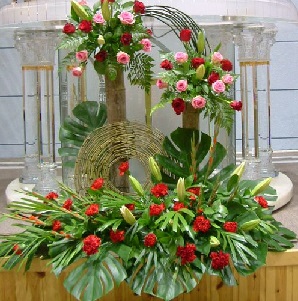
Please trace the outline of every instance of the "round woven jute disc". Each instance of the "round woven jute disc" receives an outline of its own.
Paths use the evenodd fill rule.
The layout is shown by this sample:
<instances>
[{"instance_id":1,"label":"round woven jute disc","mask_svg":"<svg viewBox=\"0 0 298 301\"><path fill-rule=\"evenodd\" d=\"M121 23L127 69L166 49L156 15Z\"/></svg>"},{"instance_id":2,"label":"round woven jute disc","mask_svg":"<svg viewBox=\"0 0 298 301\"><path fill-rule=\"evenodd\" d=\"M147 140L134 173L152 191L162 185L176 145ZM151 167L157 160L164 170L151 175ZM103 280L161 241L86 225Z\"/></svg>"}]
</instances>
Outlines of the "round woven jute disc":
<instances>
[{"instance_id":1,"label":"round woven jute disc","mask_svg":"<svg viewBox=\"0 0 298 301\"><path fill-rule=\"evenodd\" d=\"M164 154L162 143L164 139L164 135L159 131L140 123L136 122L123 121L110 124L94 130L85 140L79 151L75 165L74 182L76 190L82 194L92 183L97 178L102 177L105 181L105 186L115 191L122 193L118 188L116 188L112 179L110 179L111 169L115 169L115 166L121 162L133 159L139 160L144 168L146 179L144 185L145 189L151 186L151 176L148 163L150 157L156 154Z\"/></svg>"}]
</instances>

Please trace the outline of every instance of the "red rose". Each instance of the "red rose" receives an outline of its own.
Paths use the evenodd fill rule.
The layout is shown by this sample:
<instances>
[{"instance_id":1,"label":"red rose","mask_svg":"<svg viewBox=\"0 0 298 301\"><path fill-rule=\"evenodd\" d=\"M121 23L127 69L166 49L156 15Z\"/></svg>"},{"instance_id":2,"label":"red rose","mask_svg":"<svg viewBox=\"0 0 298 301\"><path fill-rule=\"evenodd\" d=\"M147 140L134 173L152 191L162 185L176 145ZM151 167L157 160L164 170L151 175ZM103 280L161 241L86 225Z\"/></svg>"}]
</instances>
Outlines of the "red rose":
<instances>
[{"instance_id":1,"label":"red rose","mask_svg":"<svg viewBox=\"0 0 298 301\"><path fill-rule=\"evenodd\" d=\"M233 64L228 59L224 59L219 63L221 64L221 68L225 71L231 71L233 68Z\"/></svg>"},{"instance_id":2,"label":"red rose","mask_svg":"<svg viewBox=\"0 0 298 301\"><path fill-rule=\"evenodd\" d=\"M79 25L78 28L80 30L83 32L88 33L92 30L92 22L87 20L82 20Z\"/></svg>"},{"instance_id":3,"label":"red rose","mask_svg":"<svg viewBox=\"0 0 298 301\"><path fill-rule=\"evenodd\" d=\"M144 14L145 12L145 6L143 2L139 1L135 1L133 8L134 12L137 13Z\"/></svg>"},{"instance_id":4,"label":"red rose","mask_svg":"<svg viewBox=\"0 0 298 301\"><path fill-rule=\"evenodd\" d=\"M125 233L124 231L116 230L117 231L110 230L110 238L113 243L116 243L124 241L125 237Z\"/></svg>"},{"instance_id":5,"label":"red rose","mask_svg":"<svg viewBox=\"0 0 298 301\"><path fill-rule=\"evenodd\" d=\"M197 58L193 58L191 62L192 67L196 69L201 65L205 63L205 59L203 58L195 57Z\"/></svg>"},{"instance_id":6,"label":"red rose","mask_svg":"<svg viewBox=\"0 0 298 301\"><path fill-rule=\"evenodd\" d=\"M129 163L127 160L126 162L122 162L118 168L119 170L119 175L122 176L124 175L127 170L128 172L129 167Z\"/></svg>"},{"instance_id":7,"label":"red rose","mask_svg":"<svg viewBox=\"0 0 298 301\"><path fill-rule=\"evenodd\" d=\"M196 232L201 232L205 233L208 232L211 227L211 225L210 221L203 216L197 216L195 220L193 226L193 230Z\"/></svg>"},{"instance_id":8,"label":"red rose","mask_svg":"<svg viewBox=\"0 0 298 301\"><path fill-rule=\"evenodd\" d=\"M85 214L88 216L92 216L98 214L99 210L99 205L97 204L92 204L86 209Z\"/></svg>"},{"instance_id":9,"label":"red rose","mask_svg":"<svg viewBox=\"0 0 298 301\"><path fill-rule=\"evenodd\" d=\"M235 100L231 102L230 105L231 108L237 111L241 111L242 109L242 103L241 101L237 101Z\"/></svg>"},{"instance_id":10,"label":"red rose","mask_svg":"<svg viewBox=\"0 0 298 301\"><path fill-rule=\"evenodd\" d=\"M168 186L166 184L160 183L158 184L157 184L153 187L151 189L151 193L156 197L163 197L167 195L168 193Z\"/></svg>"},{"instance_id":11,"label":"red rose","mask_svg":"<svg viewBox=\"0 0 298 301\"><path fill-rule=\"evenodd\" d=\"M63 33L67 34L71 34L75 32L76 31L76 27L71 23L66 23L63 28Z\"/></svg>"},{"instance_id":12,"label":"red rose","mask_svg":"<svg viewBox=\"0 0 298 301\"><path fill-rule=\"evenodd\" d=\"M149 215L152 216L157 216L161 214L165 209L165 205L163 204L152 204L151 206L150 204L149 211Z\"/></svg>"},{"instance_id":13,"label":"red rose","mask_svg":"<svg viewBox=\"0 0 298 301\"><path fill-rule=\"evenodd\" d=\"M254 200L258 202L260 206L264 208L268 208L268 203L266 199L262 196L256 196L255 195Z\"/></svg>"},{"instance_id":14,"label":"red rose","mask_svg":"<svg viewBox=\"0 0 298 301\"><path fill-rule=\"evenodd\" d=\"M102 188L104 183L104 179L102 178L98 178L92 183L91 188L93 190L98 190Z\"/></svg>"},{"instance_id":15,"label":"red rose","mask_svg":"<svg viewBox=\"0 0 298 301\"><path fill-rule=\"evenodd\" d=\"M82 248L85 253L89 256L90 255L96 254L98 251L98 249L101 244L101 239L95 235L88 235L83 241L83 248Z\"/></svg>"},{"instance_id":16,"label":"red rose","mask_svg":"<svg viewBox=\"0 0 298 301\"><path fill-rule=\"evenodd\" d=\"M180 40L183 42L189 42L191 38L191 33L193 32L189 29L182 29L180 32Z\"/></svg>"},{"instance_id":17,"label":"red rose","mask_svg":"<svg viewBox=\"0 0 298 301\"><path fill-rule=\"evenodd\" d=\"M55 192L52 192L48 193L45 197L46 199L53 200L58 198L58 194Z\"/></svg>"},{"instance_id":18,"label":"red rose","mask_svg":"<svg viewBox=\"0 0 298 301\"><path fill-rule=\"evenodd\" d=\"M73 201L71 199L67 199L64 203L62 207L65 209L70 211L71 209L71 205L72 207Z\"/></svg>"},{"instance_id":19,"label":"red rose","mask_svg":"<svg viewBox=\"0 0 298 301\"><path fill-rule=\"evenodd\" d=\"M130 45L130 44L132 40L132 35L129 33L123 33L120 39L120 41L123 45L127 46Z\"/></svg>"},{"instance_id":20,"label":"red rose","mask_svg":"<svg viewBox=\"0 0 298 301\"><path fill-rule=\"evenodd\" d=\"M211 84L213 83L220 79L220 78L219 74L215 72L211 72L210 76L209 74L208 81L209 85L213 85Z\"/></svg>"},{"instance_id":21,"label":"red rose","mask_svg":"<svg viewBox=\"0 0 298 301\"><path fill-rule=\"evenodd\" d=\"M22 254L22 250L20 248L18 244L15 244L13 247L13 251L14 251L16 255L21 255Z\"/></svg>"},{"instance_id":22,"label":"red rose","mask_svg":"<svg viewBox=\"0 0 298 301\"><path fill-rule=\"evenodd\" d=\"M181 264L184 265L191 262L195 260L196 258L195 252L196 248L195 244L193 244L187 243L186 246L178 246L177 249L176 256L181 257Z\"/></svg>"},{"instance_id":23,"label":"red rose","mask_svg":"<svg viewBox=\"0 0 298 301\"><path fill-rule=\"evenodd\" d=\"M173 208L174 211L180 211L178 210L182 209L187 207L181 202L175 202Z\"/></svg>"},{"instance_id":24,"label":"red rose","mask_svg":"<svg viewBox=\"0 0 298 301\"><path fill-rule=\"evenodd\" d=\"M172 107L177 115L179 115L184 112L185 108L185 104L183 100L184 99L179 98L175 98L172 102Z\"/></svg>"},{"instance_id":25,"label":"red rose","mask_svg":"<svg viewBox=\"0 0 298 301\"><path fill-rule=\"evenodd\" d=\"M212 268L216 270L220 270L229 265L229 257L230 257L228 253L224 253L221 251L217 252L211 252L210 257L212 260L211 264Z\"/></svg>"},{"instance_id":26,"label":"red rose","mask_svg":"<svg viewBox=\"0 0 298 301\"><path fill-rule=\"evenodd\" d=\"M173 69L173 65L169 60L165 60L160 63L160 67L166 70L171 70Z\"/></svg>"},{"instance_id":27,"label":"red rose","mask_svg":"<svg viewBox=\"0 0 298 301\"><path fill-rule=\"evenodd\" d=\"M223 226L224 230L228 232L236 233L237 232L237 228L238 226L237 222L225 222Z\"/></svg>"},{"instance_id":28,"label":"red rose","mask_svg":"<svg viewBox=\"0 0 298 301\"><path fill-rule=\"evenodd\" d=\"M125 206L131 211L135 210L135 204L126 204Z\"/></svg>"},{"instance_id":29,"label":"red rose","mask_svg":"<svg viewBox=\"0 0 298 301\"><path fill-rule=\"evenodd\" d=\"M108 54L107 53L105 50L100 50L94 57L96 61L102 62L106 60Z\"/></svg>"},{"instance_id":30,"label":"red rose","mask_svg":"<svg viewBox=\"0 0 298 301\"><path fill-rule=\"evenodd\" d=\"M151 233L150 233L146 235L144 239L144 245L147 247L151 247L155 246L156 242L157 242L157 238L155 234Z\"/></svg>"},{"instance_id":31,"label":"red rose","mask_svg":"<svg viewBox=\"0 0 298 301\"><path fill-rule=\"evenodd\" d=\"M58 220L54 220L52 224L52 230L57 232L58 231L61 229L62 225L60 221Z\"/></svg>"}]
</instances>

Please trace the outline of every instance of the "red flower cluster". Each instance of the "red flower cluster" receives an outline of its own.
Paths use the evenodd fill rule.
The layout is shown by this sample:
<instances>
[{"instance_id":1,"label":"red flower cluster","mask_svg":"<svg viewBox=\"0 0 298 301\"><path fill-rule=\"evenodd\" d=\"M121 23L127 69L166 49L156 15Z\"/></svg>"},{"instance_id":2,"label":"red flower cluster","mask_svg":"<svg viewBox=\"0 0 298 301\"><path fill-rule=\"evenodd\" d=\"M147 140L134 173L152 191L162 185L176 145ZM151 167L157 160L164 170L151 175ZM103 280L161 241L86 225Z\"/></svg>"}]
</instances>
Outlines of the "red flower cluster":
<instances>
[{"instance_id":1,"label":"red flower cluster","mask_svg":"<svg viewBox=\"0 0 298 301\"><path fill-rule=\"evenodd\" d=\"M154 196L160 198L158 197L163 197L167 195L168 193L168 186L166 184L160 183L158 184L157 184L153 187L151 188L151 192Z\"/></svg>"},{"instance_id":2,"label":"red flower cluster","mask_svg":"<svg viewBox=\"0 0 298 301\"><path fill-rule=\"evenodd\" d=\"M98 214L99 210L99 205L97 204L92 204L86 209L85 214L88 216L92 216Z\"/></svg>"},{"instance_id":3,"label":"red flower cluster","mask_svg":"<svg viewBox=\"0 0 298 301\"><path fill-rule=\"evenodd\" d=\"M113 243L116 243L124 241L125 237L125 233L124 231L116 230L117 231L110 230L110 238Z\"/></svg>"},{"instance_id":4,"label":"red flower cluster","mask_svg":"<svg viewBox=\"0 0 298 301\"><path fill-rule=\"evenodd\" d=\"M223 226L224 230L228 232L236 233L237 232L237 228L238 226L237 222L225 222Z\"/></svg>"},{"instance_id":5,"label":"red flower cluster","mask_svg":"<svg viewBox=\"0 0 298 301\"><path fill-rule=\"evenodd\" d=\"M196 258L195 252L196 248L195 244L193 244L187 243L186 246L178 246L177 249L176 255L179 257L181 257L181 264L184 265L188 263L189 263L193 262Z\"/></svg>"},{"instance_id":6,"label":"red flower cluster","mask_svg":"<svg viewBox=\"0 0 298 301\"><path fill-rule=\"evenodd\" d=\"M172 107L174 110L177 116L178 115L179 115L184 112L185 108L185 104L183 100L184 99L179 98L175 98L172 102Z\"/></svg>"},{"instance_id":7,"label":"red flower cluster","mask_svg":"<svg viewBox=\"0 0 298 301\"><path fill-rule=\"evenodd\" d=\"M125 206L131 211L135 210L135 204L126 204Z\"/></svg>"},{"instance_id":8,"label":"red flower cluster","mask_svg":"<svg viewBox=\"0 0 298 301\"><path fill-rule=\"evenodd\" d=\"M160 204L154 204L150 205L149 210L149 215L152 216L157 216L161 214L165 209L165 205L162 203L163 204L158 205Z\"/></svg>"},{"instance_id":9,"label":"red flower cluster","mask_svg":"<svg viewBox=\"0 0 298 301\"><path fill-rule=\"evenodd\" d=\"M21 255L22 254L22 250L20 248L18 244L15 244L13 247L13 251L14 251L16 255Z\"/></svg>"},{"instance_id":10,"label":"red flower cluster","mask_svg":"<svg viewBox=\"0 0 298 301\"><path fill-rule=\"evenodd\" d=\"M175 202L173 208L174 211L178 211L183 208L187 208L186 207L182 202Z\"/></svg>"},{"instance_id":11,"label":"red flower cluster","mask_svg":"<svg viewBox=\"0 0 298 301\"><path fill-rule=\"evenodd\" d=\"M101 244L101 239L95 235L88 235L83 241L83 248L82 248L85 253L89 256L90 255L96 254L98 251L98 249Z\"/></svg>"},{"instance_id":12,"label":"red flower cluster","mask_svg":"<svg viewBox=\"0 0 298 301\"><path fill-rule=\"evenodd\" d=\"M104 179L102 178L99 178L95 179L91 186L91 189L94 190L98 190L102 188L104 183Z\"/></svg>"},{"instance_id":13,"label":"red flower cluster","mask_svg":"<svg viewBox=\"0 0 298 301\"><path fill-rule=\"evenodd\" d=\"M211 225L210 221L203 216L197 216L195 220L193 226L193 230L196 232L201 232L205 233L208 232L211 227Z\"/></svg>"},{"instance_id":14,"label":"red flower cluster","mask_svg":"<svg viewBox=\"0 0 298 301\"><path fill-rule=\"evenodd\" d=\"M92 22L87 20L83 20L79 23L78 28L78 29L85 33L87 33L91 32L92 28Z\"/></svg>"},{"instance_id":15,"label":"red flower cluster","mask_svg":"<svg viewBox=\"0 0 298 301\"><path fill-rule=\"evenodd\" d=\"M127 170L128 172L129 167L129 163L127 160L126 162L122 162L118 168L119 170L119 175L122 176L124 175Z\"/></svg>"},{"instance_id":16,"label":"red flower cluster","mask_svg":"<svg viewBox=\"0 0 298 301\"><path fill-rule=\"evenodd\" d=\"M60 221L58 220L54 220L52 224L52 230L57 232L58 231L62 228L62 225Z\"/></svg>"},{"instance_id":17,"label":"red flower cluster","mask_svg":"<svg viewBox=\"0 0 298 301\"><path fill-rule=\"evenodd\" d=\"M70 211L71 209L71 205L72 207L73 201L71 199L67 199L64 203L62 207L65 209Z\"/></svg>"},{"instance_id":18,"label":"red flower cluster","mask_svg":"<svg viewBox=\"0 0 298 301\"><path fill-rule=\"evenodd\" d=\"M217 252L211 252L210 257L212 260L211 264L212 268L216 270L220 270L227 266L228 266L229 262L229 257L230 257L228 253L224 253L221 251Z\"/></svg>"},{"instance_id":19,"label":"red flower cluster","mask_svg":"<svg viewBox=\"0 0 298 301\"><path fill-rule=\"evenodd\" d=\"M155 234L154 233L150 233L146 235L144 239L144 245L147 247L151 247L155 246L156 242L157 242L157 238Z\"/></svg>"},{"instance_id":20,"label":"red flower cluster","mask_svg":"<svg viewBox=\"0 0 298 301\"><path fill-rule=\"evenodd\" d=\"M144 14L145 12L145 6L143 2L139 1L135 1L134 4L133 9L135 13L137 13Z\"/></svg>"},{"instance_id":21,"label":"red flower cluster","mask_svg":"<svg viewBox=\"0 0 298 301\"><path fill-rule=\"evenodd\" d=\"M193 32L189 29L182 29L180 32L180 40L183 42L189 42L191 38L191 33Z\"/></svg>"},{"instance_id":22,"label":"red flower cluster","mask_svg":"<svg viewBox=\"0 0 298 301\"><path fill-rule=\"evenodd\" d=\"M242 109L242 103L241 101L237 101L235 100L231 102L230 105L231 108L237 111L241 111Z\"/></svg>"},{"instance_id":23,"label":"red flower cluster","mask_svg":"<svg viewBox=\"0 0 298 301\"><path fill-rule=\"evenodd\" d=\"M164 60L160 63L160 67L166 70L172 70L173 68L173 64L168 60Z\"/></svg>"},{"instance_id":24,"label":"red flower cluster","mask_svg":"<svg viewBox=\"0 0 298 301\"><path fill-rule=\"evenodd\" d=\"M187 189L187 192L191 193L192 195L189 196L189 199L193 201L197 200L195 199L197 198L195 197L200 195L200 187L194 187Z\"/></svg>"},{"instance_id":25,"label":"red flower cluster","mask_svg":"<svg viewBox=\"0 0 298 301\"><path fill-rule=\"evenodd\" d=\"M266 199L262 196L256 196L255 195L254 200L258 202L260 206L264 208L268 208L268 203Z\"/></svg>"},{"instance_id":26,"label":"red flower cluster","mask_svg":"<svg viewBox=\"0 0 298 301\"><path fill-rule=\"evenodd\" d=\"M58 194L54 192L52 192L48 193L45 197L46 199L53 200L58 198Z\"/></svg>"},{"instance_id":27,"label":"red flower cluster","mask_svg":"<svg viewBox=\"0 0 298 301\"><path fill-rule=\"evenodd\" d=\"M228 59L224 59L220 62L222 70L227 71L232 71L233 67L233 64Z\"/></svg>"},{"instance_id":28,"label":"red flower cluster","mask_svg":"<svg viewBox=\"0 0 298 301\"><path fill-rule=\"evenodd\" d=\"M191 62L192 67L196 69L201 65L205 63L205 59L204 58L196 57L197 58L193 58Z\"/></svg>"}]
</instances>

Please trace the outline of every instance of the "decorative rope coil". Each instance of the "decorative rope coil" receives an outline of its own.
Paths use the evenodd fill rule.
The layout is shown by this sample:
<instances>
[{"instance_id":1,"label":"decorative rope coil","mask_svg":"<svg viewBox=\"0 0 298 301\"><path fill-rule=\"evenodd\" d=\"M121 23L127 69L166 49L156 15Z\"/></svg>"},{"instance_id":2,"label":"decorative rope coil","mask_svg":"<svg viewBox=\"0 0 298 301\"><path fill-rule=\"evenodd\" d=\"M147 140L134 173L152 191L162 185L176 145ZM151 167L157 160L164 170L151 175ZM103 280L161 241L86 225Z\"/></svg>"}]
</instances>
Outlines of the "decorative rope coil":
<instances>
[{"instance_id":1,"label":"decorative rope coil","mask_svg":"<svg viewBox=\"0 0 298 301\"><path fill-rule=\"evenodd\" d=\"M136 122L123 121L110 124L94 130L85 140L78 154L75 166L74 179L75 188L79 193L83 194L85 190L89 187L96 178L102 177L105 181L105 186L115 191L122 193L114 184L111 178L111 171L119 166L120 162L126 161L130 159L134 158L140 161L144 167L146 179L143 187L146 189L151 186L151 176L148 163L150 157L156 154L163 154L162 143L164 139L164 135L159 131L140 123Z\"/></svg>"}]
</instances>

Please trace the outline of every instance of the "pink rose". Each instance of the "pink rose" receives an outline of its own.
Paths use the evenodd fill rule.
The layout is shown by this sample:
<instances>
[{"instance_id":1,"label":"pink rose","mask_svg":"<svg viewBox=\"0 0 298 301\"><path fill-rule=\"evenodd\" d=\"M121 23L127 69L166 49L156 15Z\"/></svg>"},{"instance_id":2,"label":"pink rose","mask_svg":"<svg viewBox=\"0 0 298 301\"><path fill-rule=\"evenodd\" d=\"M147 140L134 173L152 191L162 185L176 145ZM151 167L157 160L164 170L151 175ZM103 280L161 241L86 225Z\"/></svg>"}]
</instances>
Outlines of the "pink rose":
<instances>
[{"instance_id":1,"label":"pink rose","mask_svg":"<svg viewBox=\"0 0 298 301\"><path fill-rule=\"evenodd\" d=\"M180 80L176 83L176 87L177 91L182 92L186 91L187 90L187 86L188 86L187 80Z\"/></svg>"},{"instance_id":2,"label":"pink rose","mask_svg":"<svg viewBox=\"0 0 298 301\"><path fill-rule=\"evenodd\" d=\"M200 96L197 96L192 99L192 104L193 108L198 109L204 108L205 107L206 101L204 97Z\"/></svg>"},{"instance_id":3,"label":"pink rose","mask_svg":"<svg viewBox=\"0 0 298 301\"><path fill-rule=\"evenodd\" d=\"M188 59L188 54L183 52L177 52L174 57L177 63L180 64L185 63Z\"/></svg>"},{"instance_id":4,"label":"pink rose","mask_svg":"<svg viewBox=\"0 0 298 301\"><path fill-rule=\"evenodd\" d=\"M219 63L223 60L223 56L218 52L214 52L211 58L211 60L214 64L218 64Z\"/></svg>"},{"instance_id":5,"label":"pink rose","mask_svg":"<svg viewBox=\"0 0 298 301\"><path fill-rule=\"evenodd\" d=\"M140 43L141 44L143 45L143 50L146 52L150 52L152 48L152 45L150 40L146 38L145 38L141 40Z\"/></svg>"},{"instance_id":6,"label":"pink rose","mask_svg":"<svg viewBox=\"0 0 298 301\"><path fill-rule=\"evenodd\" d=\"M88 58L88 52L87 50L83 50L76 53L76 59L81 62L85 62Z\"/></svg>"},{"instance_id":7,"label":"pink rose","mask_svg":"<svg viewBox=\"0 0 298 301\"><path fill-rule=\"evenodd\" d=\"M217 93L221 93L225 91L225 85L222 80L219 80L215 81L212 85L212 87L213 91Z\"/></svg>"},{"instance_id":8,"label":"pink rose","mask_svg":"<svg viewBox=\"0 0 298 301\"><path fill-rule=\"evenodd\" d=\"M127 25L131 25L135 23L134 15L132 13L128 12L121 12L119 16L117 17L120 19L121 23Z\"/></svg>"},{"instance_id":9,"label":"pink rose","mask_svg":"<svg viewBox=\"0 0 298 301\"><path fill-rule=\"evenodd\" d=\"M226 84L232 84L234 80L233 76L229 75L231 74L227 74L222 77L222 81Z\"/></svg>"},{"instance_id":10,"label":"pink rose","mask_svg":"<svg viewBox=\"0 0 298 301\"><path fill-rule=\"evenodd\" d=\"M130 61L130 56L126 53L121 51L117 53L117 62L121 64L128 64Z\"/></svg>"},{"instance_id":11,"label":"pink rose","mask_svg":"<svg viewBox=\"0 0 298 301\"><path fill-rule=\"evenodd\" d=\"M99 24L103 24L105 23L105 19L104 19L102 14L100 13L96 13L93 17L94 24L95 23Z\"/></svg>"},{"instance_id":12,"label":"pink rose","mask_svg":"<svg viewBox=\"0 0 298 301\"><path fill-rule=\"evenodd\" d=\"M159 89L163 89L168 87L168 83L163 82L161 79L158 79L156 83L156 85Z\"/></svg>"},{"instance_id":13,"label":"pink rose","mask_svg":"<svg viewBox=\"0 0 298 301\"><path fill-rule=\"evenodd\" d=\"M74 67L72 70L72 72L73 76L80 77L82 75L83 71L81 67Z\"/></svg>"}]
</instances>

